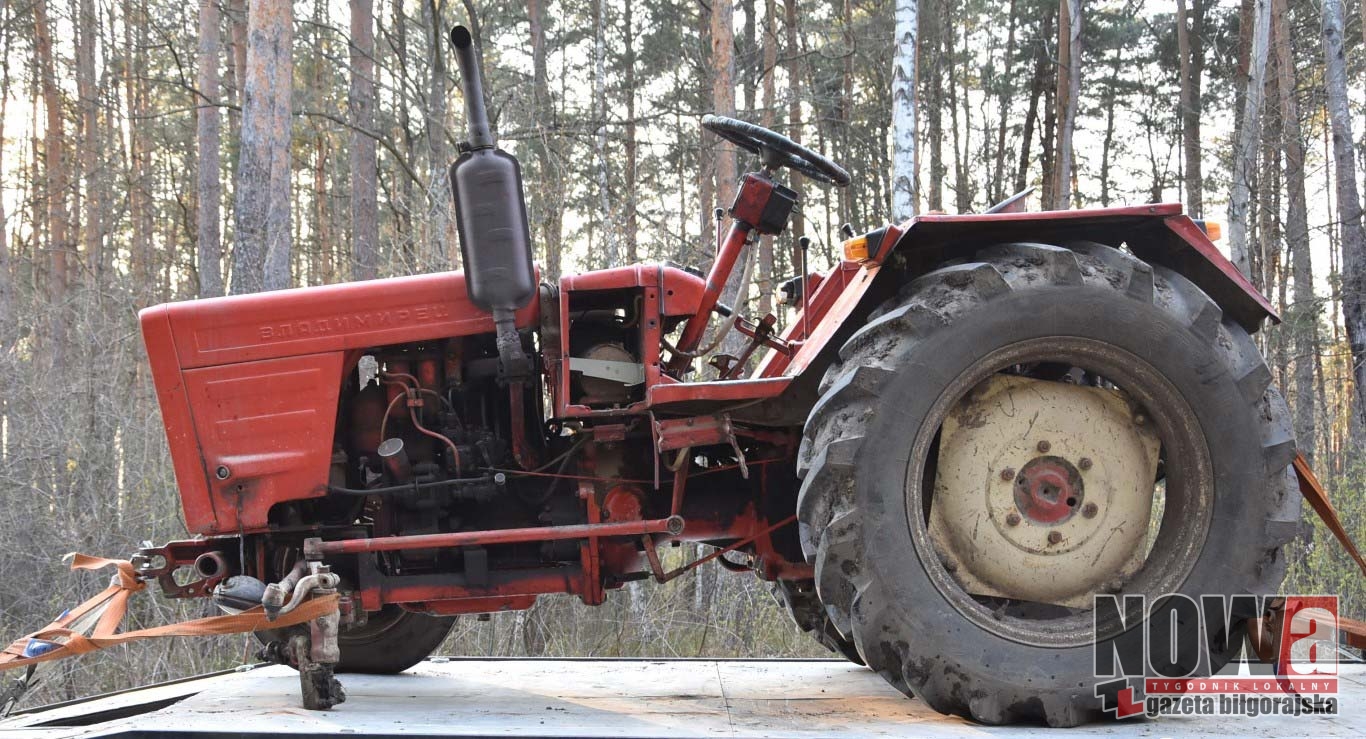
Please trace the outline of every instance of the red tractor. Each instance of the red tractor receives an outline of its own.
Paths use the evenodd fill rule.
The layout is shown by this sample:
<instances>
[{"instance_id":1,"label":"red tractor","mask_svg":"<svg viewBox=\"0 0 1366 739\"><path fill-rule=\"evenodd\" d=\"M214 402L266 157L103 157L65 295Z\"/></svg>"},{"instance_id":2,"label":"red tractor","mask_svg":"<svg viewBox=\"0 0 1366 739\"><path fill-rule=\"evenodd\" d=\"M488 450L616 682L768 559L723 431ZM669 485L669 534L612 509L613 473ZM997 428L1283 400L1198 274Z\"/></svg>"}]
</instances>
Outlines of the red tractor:
<instances>
[{"instance_id":1,"label":"red tractor","mask_svg":"<svg viewBox=\"0 0 1366 739\"><path fill-rule=\"evenodd\" d=\"M825 184L847 186L851 176L829 159L774 132L729 118L705 116L703 127L758 157L760 169L744 176L709 273L649 262L537 282L517 159L495 147L468 31L454 29L471 137L450 172L465 270L155 306L140 317L191 539L143 550L134 561L172 597L209 597L230 610L261 603L281 613L309 588L338 590L343 607L316 662L345 671L400 672L438 648L456 616L529 608L541 594L569 593L592 605L632 580L668 580L693 566L666 571L657 550L682 540L716 547L706 559L765 579L802 630L938 710L992 723L1029 719L1070 726L1101 715L1092 675L1095 644L1126 640L1135 624L1097 616L1095 594L1270 594L1279 587L1301 508L1290 465L1296 450L1286 407L1251 336L1274 311L1177 204L1027 214L1010 202L982 215L925 215L847 238L841 262L822 275L801 271L784 288L797 317L780 331L774 316L747 317L718 301L730 272L761 236L784 233L798 196L776 179L783 170ZM1251 611L1204 624L1210 639L1226 646L1192 669L1216 670L1240 644ZM736 357L712 353L734 331L745 341Z\"/></svg>"}]
</instances>

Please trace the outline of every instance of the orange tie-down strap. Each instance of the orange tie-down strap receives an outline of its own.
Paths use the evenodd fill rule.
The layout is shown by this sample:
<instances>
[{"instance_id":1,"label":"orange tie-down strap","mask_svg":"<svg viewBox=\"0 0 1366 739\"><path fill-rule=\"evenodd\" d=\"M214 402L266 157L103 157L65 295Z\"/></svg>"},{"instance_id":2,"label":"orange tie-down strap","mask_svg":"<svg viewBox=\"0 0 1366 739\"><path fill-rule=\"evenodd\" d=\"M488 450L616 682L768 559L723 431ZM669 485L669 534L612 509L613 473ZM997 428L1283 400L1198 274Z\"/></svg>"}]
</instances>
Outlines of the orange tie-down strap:
<instances>
[{"instance_id":1,"label":"orange tie-down strap","mask_svg":"<svg viewBox=\"0 0 1366 739\"><path fill-rule=\"evenodd\" d=\"M1366 576L1366 561L1342 523L1338 513L1330 501L1326 492L1302 455L1297 454L1293 463L1301 494L1345 550L1355 561ZM1339 617L1338 626L1345 636L1348 645L1366 650L1366 623L1352 619Z\"/></svg>"},{"instance_id":2,"label":"orange tie-down strap","mask_svg":"<svg viewBox=\"0 0 1366 739\"><path fill-rule=\"evenodd\" d=\"M20 638L0 652L0 671L97 651L111 646L159 637L222 635L288 627L306 622L336 610L339 596L331 594L306 601L290 612L270 622L260 606L238 614L201 618L173 624L121 633L115 633L125 615L129 597L147 586L138 578L131 562L75 554L71 569L97 570L112 566L118 569L117 579L105 590L65 613L46 627ZM88 636L71 627L75 622L99 618ZM35 639L46 651L29 649Z\"/></svg>"}]
</instances>

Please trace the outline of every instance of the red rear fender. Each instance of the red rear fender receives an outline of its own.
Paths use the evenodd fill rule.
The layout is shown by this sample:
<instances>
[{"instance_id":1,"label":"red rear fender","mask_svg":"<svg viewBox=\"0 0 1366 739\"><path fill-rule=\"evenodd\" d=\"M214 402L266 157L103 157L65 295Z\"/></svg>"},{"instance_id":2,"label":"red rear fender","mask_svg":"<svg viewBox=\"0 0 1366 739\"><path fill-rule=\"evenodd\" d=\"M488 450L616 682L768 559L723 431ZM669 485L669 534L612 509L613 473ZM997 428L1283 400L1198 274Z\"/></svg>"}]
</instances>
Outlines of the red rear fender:
<instances>
[{"instance_id":1,"label":"red rear fender","mask_svg":"<svg viewBox=\"0 0 1366 739\"><path fill-rule=\"evenodd\" d=\"M889 246L909 258L913 266L929 269L947 259L963 257L984 245L1012 241L1034 241L1064 245L1071 240L1089 240L1112 245L1125 245L1139 258L1182 274L1211 296L1222 309L1250 332L1257 332L1265 319L1280 320L1271 304L1183 212L1180 204L1168 203L1118 208L1013 213L918 216L901 225L899 237Z\"/></svg>"}]
</instances>

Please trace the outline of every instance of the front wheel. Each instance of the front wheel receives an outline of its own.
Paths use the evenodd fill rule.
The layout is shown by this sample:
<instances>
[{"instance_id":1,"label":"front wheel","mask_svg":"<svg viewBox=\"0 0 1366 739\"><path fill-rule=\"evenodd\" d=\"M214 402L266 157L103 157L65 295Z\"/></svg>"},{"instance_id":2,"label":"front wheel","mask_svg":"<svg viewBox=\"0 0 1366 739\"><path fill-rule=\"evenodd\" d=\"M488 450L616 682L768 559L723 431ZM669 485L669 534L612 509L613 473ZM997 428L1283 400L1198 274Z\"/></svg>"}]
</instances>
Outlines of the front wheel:
<instances>
[{"instance_id":1,"label":"front wheel","mask_svg":"<svg viewBox=\"0 0 1366 739\"><path fill-rule=\"evenodd\" d=\"M1092 669L1096 644L1134 638L1133 624L1098 623L1091 607L1097 594L1189 595L1273 593L1285 573L1282 548L1297 532L1300 505L1289 466L1295 451L1286 408L1251 337L1186 278L1109 246L1087 242L1059 246L1017 243L986 248L971 262L937 270L916 280L848 341L822 383L823 395L808 419L798 465L803 481L798 507L804 553L815 563L817 591L836 630L852 640L870 668L938 710L990 723L1031 720L1069 727L1101 716ZM1193 669L1206 672L1220 668L1234 654L1215 650ZM1256 613L1234 613L1229 632L1239 632Z\"/></svg>"},{"instance_id":2,"label":"front wheel","mask_svg":"<svg viewBox=\"0 0 1366 739\"><path fill-rule=\"evenodd\" d=\"M440 617L407 611L392 604L371 615L364 625L350 630L343 630L339 635L340 661L337 667L338 672L385 674L395 674L414 666L438 649L455 624L455 617Z\"/></svg>"},{"instance_id":3,"label":"front wheel","mask_svg":"<svg viewBox=\"0 0 1366 739\"><path fill-rule=\"evenodd\" d=\"M343 627L338 636L340 659L335 668L338 673L397 674L417 664L437 650L453 628L456 618L432 616L405 610L396 605L386 605L380 611L369 614L366 622L358 626ZM289 638L290 630L267 630L254 633L262 644L283 643ZM307 627L291 627L306 630Z\"/></svg>"}]
</instances>

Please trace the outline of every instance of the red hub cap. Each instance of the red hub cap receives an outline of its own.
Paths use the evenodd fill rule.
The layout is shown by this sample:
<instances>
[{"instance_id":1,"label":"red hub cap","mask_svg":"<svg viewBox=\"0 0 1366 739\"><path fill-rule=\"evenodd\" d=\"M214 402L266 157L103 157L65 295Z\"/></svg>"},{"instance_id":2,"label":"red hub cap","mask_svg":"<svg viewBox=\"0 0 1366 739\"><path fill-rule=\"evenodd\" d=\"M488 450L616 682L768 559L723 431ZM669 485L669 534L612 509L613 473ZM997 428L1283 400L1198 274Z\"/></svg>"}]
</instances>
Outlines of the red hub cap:
<instances>
[{"instance_id":1,"label":"red hub cap","mask_svg":"<svg viewBox=\"0 0 1366 739\"><path fill-rule=\"evenodd\" d=\"M1014 482L1014 500L1022 515L1033 522L1050 525L1065 521L1073 516L1081 508L1084 495L1082 479L1077 469L1065 459L1055 456L1041 456L1032 460L1021 469Z\"/></svg>"}]
</instances>

